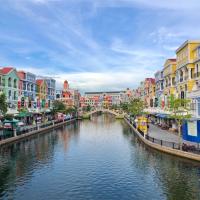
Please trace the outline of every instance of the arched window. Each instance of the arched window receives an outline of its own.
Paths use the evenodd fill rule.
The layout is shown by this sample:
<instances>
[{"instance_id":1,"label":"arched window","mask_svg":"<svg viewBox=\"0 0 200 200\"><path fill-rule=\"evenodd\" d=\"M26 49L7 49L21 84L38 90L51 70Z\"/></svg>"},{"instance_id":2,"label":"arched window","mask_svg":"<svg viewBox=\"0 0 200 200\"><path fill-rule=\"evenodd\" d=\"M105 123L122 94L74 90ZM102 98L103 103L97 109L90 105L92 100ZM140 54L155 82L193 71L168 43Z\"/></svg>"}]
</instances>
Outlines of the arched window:
<instances>
[{"instance_id":1,"label":"arched window","mask_svg":"<svg viewBox=\"0 0 200 200\"><path fill-rule=\"evenodd\" d=\"M180 74L180 82L184 81L183 80L183 71L181 69Z\"/></svg>"},{"instance_id":2,"label":"arched window","mask_svg":"<svg viewBox=\"0 0 200 200\"><path fill-rule=\"evenodd\" d=\"M17 88L17 81L18 80L14 79L14 88Z\"/></svg>"},{"instance_id":3,"label":"arched window","mask_svg":"<svg viewBox=\"0 0 200 200\"><path fill-rule=\"evenodd\" d=\"M11 81L12 81L11 77L9 77L8 80L8 87L12 87Z\"/></svg>"},{"instance_id":4,"label":"arched window","mask_svg":"<svg viewBox=\"0 0 200 200\"><path fill-rule=\"evenodd\" d=\"M30 84L27 84L27 90L30 91Z\"/></svg>"},{"instance_id":5,"label":"arched window","mask_svg":"<svg viewBox=\"0 0 200 200\"><path fill-rule=\"evenodd\" d=\"M10 89L8 93L9 99L10 100L11 100L11 96L12 94Z\"/></svg>"},{"instance_id":6,"label":"arched window","mask_svg":"<svg viewBox=\"0 0 200 200\"><path fill-rule=\"evenodd\" d=\"M17 94L15 90L14 93L14 100L17 100Z\"/></svg>"},{"instance_id":7,"label":"arched window","mask_svg":"<svg viewBox=\"0 0 200 200\"><path fill-rule=\"evenodd\" d=\"M33 91L33 84L31 84L31 91Z\"/></svg>"}]
</instances>

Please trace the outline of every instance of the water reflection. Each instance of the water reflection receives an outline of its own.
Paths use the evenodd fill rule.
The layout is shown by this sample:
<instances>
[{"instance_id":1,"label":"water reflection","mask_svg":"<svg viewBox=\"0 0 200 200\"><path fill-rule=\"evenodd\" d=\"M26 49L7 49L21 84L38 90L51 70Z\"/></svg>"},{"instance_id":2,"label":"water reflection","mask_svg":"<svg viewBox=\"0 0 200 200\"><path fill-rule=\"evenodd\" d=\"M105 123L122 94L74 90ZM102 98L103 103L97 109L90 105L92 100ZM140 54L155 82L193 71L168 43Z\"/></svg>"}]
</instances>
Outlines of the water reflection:
<instances>
[{"instance_id":1,"label":"water reflection","mask_svg":"<svg viewBox=\"0 0 200 200\"><path fill-rule=\"evenodd\" d=\"M60 199L124 199L157 199L182 200L186 199L196 200L200 199L200 169L198 164L179 159L172 156L163 154L148 148L139 141L130 128L121 120L115 120L111 115L94 115L91 120L79 121L49 132L44 134L41 134L15 144L5 146L0 149L0 198L7 199Z\"/></svg>"}]
</instances>

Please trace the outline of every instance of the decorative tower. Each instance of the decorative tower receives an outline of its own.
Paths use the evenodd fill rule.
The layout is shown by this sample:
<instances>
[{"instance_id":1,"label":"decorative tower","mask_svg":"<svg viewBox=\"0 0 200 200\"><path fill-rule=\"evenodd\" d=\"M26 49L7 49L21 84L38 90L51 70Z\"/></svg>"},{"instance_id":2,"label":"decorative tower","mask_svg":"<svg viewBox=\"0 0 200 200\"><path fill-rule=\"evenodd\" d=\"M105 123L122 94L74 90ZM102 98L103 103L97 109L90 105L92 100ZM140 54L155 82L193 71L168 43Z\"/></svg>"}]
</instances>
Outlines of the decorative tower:
<instances>
[{"instance_id":1,"label":"decorative tower","mask_svg":"<svg viewBox=\"0 0 200 200\"><path fill-rule=\"evenodd\" d=\"M64 81L63 90L66 91L69 89L69 85L67 80Z\"/></svg>"}]
</instances>

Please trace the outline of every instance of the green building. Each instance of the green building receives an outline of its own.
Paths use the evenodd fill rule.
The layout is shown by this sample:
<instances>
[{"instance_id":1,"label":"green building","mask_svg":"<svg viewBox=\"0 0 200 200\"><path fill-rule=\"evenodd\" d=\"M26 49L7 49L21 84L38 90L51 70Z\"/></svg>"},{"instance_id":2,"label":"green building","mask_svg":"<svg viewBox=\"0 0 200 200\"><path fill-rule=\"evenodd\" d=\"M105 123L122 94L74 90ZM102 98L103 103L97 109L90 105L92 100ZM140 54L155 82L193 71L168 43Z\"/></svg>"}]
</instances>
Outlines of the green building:
<instances>
[{"instance_id":1,"label":"green building","mask_svg":"<svg viewBox=\"0 0 200 200\"><path fill-rule=\"evenodd\" d=\"M11 67L5 67L1 69L0 70L0 91L5 93L5 95L6 95L9 108L10 109L18 111L17 110L18 101L19 89L19 77L18 77L16 69Z\"/></svg>"}]
</instances>

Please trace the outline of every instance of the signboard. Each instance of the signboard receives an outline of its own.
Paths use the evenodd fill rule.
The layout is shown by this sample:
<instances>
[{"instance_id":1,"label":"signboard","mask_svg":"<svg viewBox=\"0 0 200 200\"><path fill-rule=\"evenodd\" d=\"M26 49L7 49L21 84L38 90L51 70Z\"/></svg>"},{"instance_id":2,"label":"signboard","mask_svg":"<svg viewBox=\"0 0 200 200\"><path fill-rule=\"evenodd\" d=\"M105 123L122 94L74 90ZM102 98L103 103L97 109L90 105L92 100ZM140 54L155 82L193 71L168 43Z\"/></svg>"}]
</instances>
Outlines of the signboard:
<instances>
[{"instance_id":1,"label":"signboard","mask_svg":"<svg viewBox=\"0 0 200 200\"><path fill-rule=\"evenodd\" d=\"M188 135L191 136L197 137L197 121L190 121L186 122L188 123Z\"/></svg>"}]
</instances>

